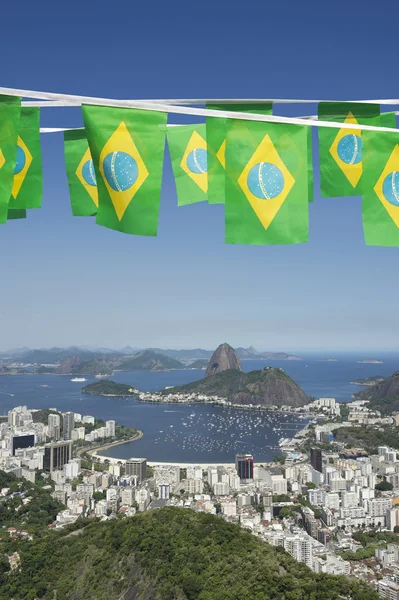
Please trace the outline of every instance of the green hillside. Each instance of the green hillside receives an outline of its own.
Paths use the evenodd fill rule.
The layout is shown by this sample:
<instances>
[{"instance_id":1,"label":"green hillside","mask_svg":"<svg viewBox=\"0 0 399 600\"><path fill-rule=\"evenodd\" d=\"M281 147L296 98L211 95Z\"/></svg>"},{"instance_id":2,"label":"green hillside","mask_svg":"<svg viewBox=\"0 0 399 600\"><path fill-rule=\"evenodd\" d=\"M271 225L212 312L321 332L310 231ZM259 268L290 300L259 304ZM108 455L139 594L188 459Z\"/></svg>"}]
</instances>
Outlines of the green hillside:
<instances>
[{"instance_id":1,"label":"green hillside","mask_svg":"<svg viewBox=\"0 0 399 600\"><path fill-rule=\"evenodd\" d=\"M288 375L284 370L268 367L263 369L251 371L246 373L236 369L231 369L217 373L191 383L173 388L173 393L196 393L208 395L216 395L227 399L232 402L245 405L252 404L268 406L303 406L310 401L303 391ZM169 389L164 393L170 393Z\"/></svg>"},{"instance_id":2,"label":"green hillside","mask_svg":"<svg viewBox=\"0 0 399 600\"><path fill-rule=\"evenodd\" d=\"M20 543L18 549L21 559L21 569L5 574L6 562L0 564L0 600L32 600L37 597L46 600L169 600L336 600L340 598L350 598L358 600L378 600L377 593L355 578L339 577L313 573L304 565L297 562L282 549L271 547L237 525L227 523L220 517L178 508L166 508L137 515L129 519L114 519L107 522L90 524L73 534L69 530L48 533L28 543Z\"/></svg>"},{"instance_id":3,"label":"green hillside","mask_svg":"<svg viewBox=\"0 0 399 600\"><path fill-rule=\"evenodd\" d=\"M82 390L83 393L94 395L103 395L124 396L128 396L135 395L131 392L132 386L131 385L118 383L110 380L106 379L86 385Z\"/></svg>"}]
</instances>

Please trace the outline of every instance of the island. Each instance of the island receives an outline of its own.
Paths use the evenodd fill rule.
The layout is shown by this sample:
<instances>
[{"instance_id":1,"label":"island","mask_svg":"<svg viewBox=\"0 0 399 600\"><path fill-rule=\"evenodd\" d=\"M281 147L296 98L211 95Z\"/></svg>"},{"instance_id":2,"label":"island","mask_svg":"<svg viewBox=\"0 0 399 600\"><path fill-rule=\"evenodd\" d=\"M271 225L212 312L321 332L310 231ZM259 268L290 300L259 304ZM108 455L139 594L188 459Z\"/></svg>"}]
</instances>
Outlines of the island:
<instances>
[{"instance_id":1,"label":"island","mask_svg":"<svg viewBox=\"0 0 399 600\"><path fill-rule=\"evenodd\" d=\"M368 386L373 386L384 381L385 379L384 377L380 376L373 376L371 377L361 378L354 381L350 382L351 385Z\"/></svg>"},{"instance_id":2,"label":"island","mask_svg":"<svg viewBox=\"0 0 399 600\"><path fill-rule=\"evenodd\" d=\"M383 364L383 361L382 361L375 359L364 359L362 360L358 360L357 363L364 364Z\"/></svg>"},{"instance_id":3,"label":"island","mask_svg":"<svg viewBox=\"0 0 399 600\"><path fill-rule=\"evenodd\" d=\"M118 383L111 380L106 379L100 381L89 384L82 389L82 393L93 395L110 396L119 396L123 397L128 396L134 396L140 392L130 385L126 384Z\"/></svg>"}]
</instances>

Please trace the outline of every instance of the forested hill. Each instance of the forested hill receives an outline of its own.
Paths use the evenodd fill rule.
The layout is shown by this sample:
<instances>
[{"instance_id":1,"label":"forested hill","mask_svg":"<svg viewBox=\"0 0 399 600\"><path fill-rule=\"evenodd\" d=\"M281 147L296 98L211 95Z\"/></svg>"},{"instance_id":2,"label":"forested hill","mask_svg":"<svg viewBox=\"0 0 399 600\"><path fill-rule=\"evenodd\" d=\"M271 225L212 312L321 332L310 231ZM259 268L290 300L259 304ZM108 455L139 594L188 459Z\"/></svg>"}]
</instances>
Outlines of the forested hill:
<instances>
[{"instance_id":1,"label":"forested hill","mask_svg":"<svg viewBox=\"0 0 399 600\"><path fill-rule=\"evenodd\" d=\"M169 507L140 514L132 518L116 519L88 525L71 536L71 529L45 534L28 543L20 543L18 549L21 559L21 569L5 573L0 568L0 600L32 600L37 597L46 600L172 600L334 600L340 599L378 600L378 594L357 579L312 573L305 565L297 562L282 549L272 547L236 525L227 523L220 517L180 508Z\"/></svg>"},{"instance_id":2,"label":"forested hill","mask_svg":"<svg viewBox=\"0 0 399 600\"><path fill-rule=\"evenodd\" d=\"M131 385L118 383L111 380L106 379L99 381L86 385L88 386L83 387L82 392L88 394L93 395L116 396L129 396L135 394Z\"/></svg>"},{"instance_id":3,"label":"forested hill","mask_svg":"<svg viewBox=\"0 0 399 600\"><path fill-rule=\"evenodd\" d=\"M195 393L209 395L215 395L225 398L234 403L246 405L250 404L268 406L290 406L299 407L307 404L309 399L304 392L288 375L284 370L268 367L263 369L251 371L245 373L237 369L231 369L210 375L201 380L167 390L163 393L179 393L188 394Z\"/></svg>"}]
</instances>

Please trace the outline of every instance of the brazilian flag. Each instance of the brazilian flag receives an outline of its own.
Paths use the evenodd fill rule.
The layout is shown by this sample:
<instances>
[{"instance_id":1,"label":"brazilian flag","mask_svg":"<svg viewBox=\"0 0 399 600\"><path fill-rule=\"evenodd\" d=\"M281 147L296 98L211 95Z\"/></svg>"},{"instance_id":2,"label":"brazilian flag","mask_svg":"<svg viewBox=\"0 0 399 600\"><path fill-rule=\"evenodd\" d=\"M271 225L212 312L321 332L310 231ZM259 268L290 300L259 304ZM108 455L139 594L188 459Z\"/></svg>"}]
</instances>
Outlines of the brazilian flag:
<instances>
[{"instance_id":1,"label":"brazilian flag","mask_svg":"<svg viewBox=\"0 0 399 600\"><path fill-rule=\"evenodd\" d=\"M385 132L363 131L364 154L363 158L364 166L362 190L362 218L366 244L378 246L399 246L399 134L395 132L390 133Z\"/></svg>"},{"instance_id":2,"label":"brazilian flag","mask_svg":"<svg viewBox=\"0 0 399 600\"><path fill-rule=\"evenodd\" d=\"M95 169L98 191L98 207L96 223L114 230L137 235L152 236L157 235L167 117L167 113L132 109L84 105L82 109L86 133Z\"/></svg>"},{"instance_id":3,"label":"brazilian flag","mask_svg":"<svg viewBox=\"0 0 399 600\"><path fill-rule=\"evenodd\" d=\"M287 244L302 243L308 241L308 169L307 148L309 137L307 126L300 126L261 122L232 120L227 136L226 153L226 204L225 209L226 243L237 244Z\"/></svg>"},{"instance_id":4,"label":"brazilian flag","mask_svg":"<svg viewBox=\"0 0 399 600\"><path fill-rule=\"evenodd\" d=\"M96 178L94 166L85 132L84 130L71 130L64 132L64 150L65 160L72 212L73 216L95 216L97 213L98 201L98 195Z\"/></svg>"},{"instance_id":5,"label":"brazilian flag","mask_svg":"<svg viewBox=\"0 0 399 600\"><path fill-rule=\"evenodd\" d=\"M206 137L208 149L208 204L225 204L225 170L226 138L229 125L233 120L223 118L211 117L206 117ZM272 114L272 103L264 104L243 104L207 105L206 109L254 113L263 114Z\"/></svg>"},{"instance_id":6,"label":"brazilian flag","mask_svg":"<svg viewBox=\"0 0 399 600\"><path fill-rule=\"evenodd\" d=\"M361 180L363 168L362 151L362 142L364 131L348 128L342 129L319 127L319 148L321 196L325 198L330 197L339 197L360 195L362 191ZM380 126L380 106L375 104L323 102L319 104L318 117L319 121L335 121L347 124L356 124Z\"/></svg>"},{"instance_id":7,"label":"brazilian flag","mask_svg":"<svg viewBox=\"0 0 399 600\"><path fill-rule=\"evenodd\" d=\"M397 123L396 114L393 112L388 112L384 113L381 113L380 118L380 126L382 127L395 128L397 127Z\"/></svg>"},{"instance_id":8,"label":"brazilian flag","mask_svg":"<svg viewBox=\"0 0 399 600\"><path fill-rule=\"evenodd\" d=\"M14 178L9 205L13 209L27 209L40 208L42 203L42 162L40 142L40 108L36 107L22 107L18 132L18 139L17 158L14 173Z\"/></svg>"},{"instance_id":9,"label":"brazilian flag","mask_svg":"<svg viewBox=\"0 0 399 600\"><path fill-rule=\"evenodd\" d=\"M176 186L179 206L205 201L207 197L208 186L207 159L206 127L205 124L200 124L196 125L169 126L167 133L168 144Z\"/></svg>"},{"instance_id":10,"label":"brazilian flag","mask_svg":"<svg viewBox=\"0 0 399 600\"><path fill-rule=\"evenodd\" d=\"M14 172L17 156L17 146L18 130L21 107L20 109L21 98L17 97L0 96L0 223L6 223L8 215L8 207L13 186L14 176Z\"/></svg>"}]
</instances>

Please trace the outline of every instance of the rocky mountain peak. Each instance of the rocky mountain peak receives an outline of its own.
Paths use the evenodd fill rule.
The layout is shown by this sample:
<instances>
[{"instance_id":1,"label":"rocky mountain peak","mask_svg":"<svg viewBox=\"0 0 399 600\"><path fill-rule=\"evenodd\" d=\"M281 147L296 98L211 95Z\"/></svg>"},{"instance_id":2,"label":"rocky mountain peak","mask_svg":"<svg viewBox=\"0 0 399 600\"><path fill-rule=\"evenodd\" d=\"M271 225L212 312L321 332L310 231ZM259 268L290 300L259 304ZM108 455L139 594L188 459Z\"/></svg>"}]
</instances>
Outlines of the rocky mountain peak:
<instances>
[{"instance_id":1,"label":"rocky mountain peak","mask_svg":"<svg viewBox=\"0 0 399 600\"><path fill-rule=\"evenodd\" d=\"M220 344L213 354L209 362L206 372L205 377L228 370L233 369L237 370L242 371L241 364L237 354L233 348L227 343L222 343L224 344Z\"/></svg>"}]
</instances>

